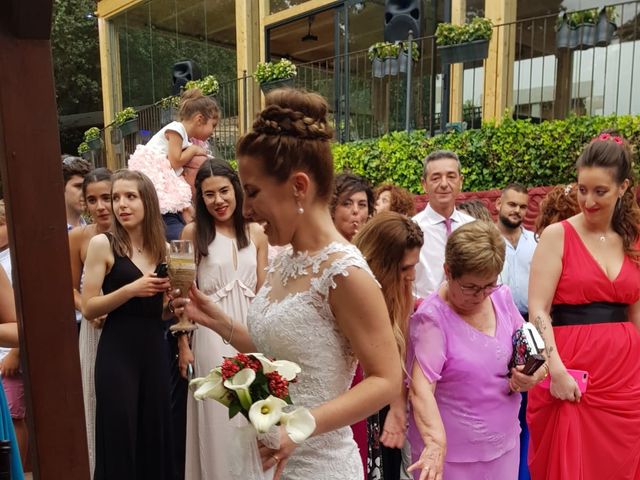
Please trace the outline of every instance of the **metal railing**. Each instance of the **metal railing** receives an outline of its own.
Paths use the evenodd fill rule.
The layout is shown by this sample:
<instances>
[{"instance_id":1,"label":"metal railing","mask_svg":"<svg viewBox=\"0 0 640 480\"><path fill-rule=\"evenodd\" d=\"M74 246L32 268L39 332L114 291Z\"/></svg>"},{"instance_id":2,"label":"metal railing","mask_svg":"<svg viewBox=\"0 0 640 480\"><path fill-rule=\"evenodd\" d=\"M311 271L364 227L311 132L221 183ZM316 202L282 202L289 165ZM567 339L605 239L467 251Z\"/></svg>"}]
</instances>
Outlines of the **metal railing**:
<instances>
[{"instance_id":1,"label":"metal railing","mask_svg":"<svg viewBox=\"0 0 640 480\"><path fill-rule=\"evenodd\" d=\"M507 90L511 88L506 106L516 118L527 118L537 121L564 118L568 115L640 114L640 95L632 95L632 86L640 77L640 48L636 48L639 36L640 0L615 5L618 29L608 45L589 48L557 48L556 15L543 16L495 26L493 34L505 48L502 58L510 59L507 65L495 65L495 71L485 74L487 62L464 63L461 93L463 128L479 128L483 115L483 105L488 102L489 83L506 79ZM438 133L442 108L443 74L434 36L414 39L420 53L418 60L412 63L410 77L405 73L388 74L376 78L367 50L359 51L298 65L298 74L294 81L295 86L319 93L327 98L338 141L344 142L374 138L389 132L410 129L424 129L429 136ZM234 159L235 146L240 130L239 104L246 106L249 82L255 82L251 76L245 76L232 81L221 83L217 99L221 107L222 117L211 141L212 150L217 157ZM123 166L137 144L144 142L170 120L157 104L138 109L140 131L114 146L118 165ZM110 125L105 130L104 140L109 142ZM244 130L250 125L245 114Z\"/></svg>"}]
</instances>

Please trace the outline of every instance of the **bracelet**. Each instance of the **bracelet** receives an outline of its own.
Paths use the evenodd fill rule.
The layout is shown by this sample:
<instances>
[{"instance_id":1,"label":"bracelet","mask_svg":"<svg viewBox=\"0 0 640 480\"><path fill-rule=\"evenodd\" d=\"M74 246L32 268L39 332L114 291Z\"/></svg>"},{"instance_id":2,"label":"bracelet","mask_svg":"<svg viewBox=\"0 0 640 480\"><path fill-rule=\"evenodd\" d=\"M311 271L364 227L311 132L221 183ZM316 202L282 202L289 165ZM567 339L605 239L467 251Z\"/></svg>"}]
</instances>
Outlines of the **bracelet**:
<instances>
[{"instance_id":1,"label":"bracelet","mask_svg":"<svg viewBox=\"0 0 640 480\"><path fill-rule=\"evenodd\" d=\"M549 364L545 362L543 365L543 366L545 370L545 374L543 378L544 379L549 376L550 370L548 365Z\"/></svg>"},{"instance_id":2,"label":"bracelet","mask_svg":"<svg viewBox=\"0 0 640 480\"><path fill-rule=\"evenodd\" d=\"M175 308L173 304L173 299L170 299L167 305L167 307L170 312L170 313L175 314Z\"/></svg>"},{"instance_id":3,"label":"bracelet","mask_svg":"<svg viewBox=\"0 0 640 480\"><path fill-rule=\"evenodd\" d=\"M227 339L226 341L223 336L222 340L225 345L229 345L231 343L234 331L235 326L235 322L233 320L229 320L231 321L230 333L228 341Z\"/></svg>"}]
</instances>

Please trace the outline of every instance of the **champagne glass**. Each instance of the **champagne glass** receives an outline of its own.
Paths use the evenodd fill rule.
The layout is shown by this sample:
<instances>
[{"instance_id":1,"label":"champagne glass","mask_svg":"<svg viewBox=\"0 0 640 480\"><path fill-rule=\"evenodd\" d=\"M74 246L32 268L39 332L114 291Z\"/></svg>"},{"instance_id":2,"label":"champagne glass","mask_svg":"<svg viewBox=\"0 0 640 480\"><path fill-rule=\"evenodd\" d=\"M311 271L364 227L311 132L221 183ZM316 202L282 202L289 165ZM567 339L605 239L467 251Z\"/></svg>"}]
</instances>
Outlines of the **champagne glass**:
<instances>
[{"instance_id":1,"label":"champagne glass","mask_svg":"<svg viewBox=\"0 0 640 480\"><path fill-rule=\"evenodd\" d=\"M171 240L170 245L168 271L171 283L172 289L179 289L181 297L188 298L188 293L196 277L196 267L193 244L188 240ZM184 313L178 316L178 322L170 327L170 331L174 333L179 332L187 332L195 330L198 327L188 319Z\"/></svg>"}]
</instances>

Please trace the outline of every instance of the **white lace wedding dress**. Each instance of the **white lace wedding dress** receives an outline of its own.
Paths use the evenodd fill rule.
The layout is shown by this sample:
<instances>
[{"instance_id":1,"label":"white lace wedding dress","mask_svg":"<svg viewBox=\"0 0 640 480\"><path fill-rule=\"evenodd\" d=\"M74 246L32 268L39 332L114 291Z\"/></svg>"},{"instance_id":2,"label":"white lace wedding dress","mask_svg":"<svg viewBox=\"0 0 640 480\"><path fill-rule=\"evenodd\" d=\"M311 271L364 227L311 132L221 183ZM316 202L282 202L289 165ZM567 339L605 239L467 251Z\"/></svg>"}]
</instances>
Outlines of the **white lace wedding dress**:
<instances>
[{"instance_id":1,"label":"white lace wedding dress","mask_svg":"<svg viewBox=\"0 0 640 480\"><path fill-rule=\"evenodd\" d=\"M280 253L269 267L266 282L250 306L247 318L249 331L258 351L269 356L298 363L303 368L296 383L290 384L290 393L293 404L310 408L315 407L337 397L350 388L356 365L356 360L346 338L338 329L328 301L329 290L336 287L334 280L337 275L347 276L351 267L359 268L371 273L366 262L355 246L339 243L332 243L314 255L299 253L294 255L291 247ZM310 438L296 449L286 465L282 480L362 480L364 476L361 459L351 430L348 426L338 430Z\"/></svg>"}]
</instances>

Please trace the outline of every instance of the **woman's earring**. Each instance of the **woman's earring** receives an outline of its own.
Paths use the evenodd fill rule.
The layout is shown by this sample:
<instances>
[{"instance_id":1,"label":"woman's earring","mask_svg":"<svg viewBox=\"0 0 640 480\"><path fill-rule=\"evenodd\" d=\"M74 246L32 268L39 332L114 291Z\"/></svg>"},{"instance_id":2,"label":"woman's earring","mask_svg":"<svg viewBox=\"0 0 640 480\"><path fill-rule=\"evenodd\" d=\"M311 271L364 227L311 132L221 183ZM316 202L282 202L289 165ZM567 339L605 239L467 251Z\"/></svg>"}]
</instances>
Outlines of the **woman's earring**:
<instances>
[{"instance_id":1,"label":"woman's earring","mask_svg":"<svg viewBox=\"0 0 640 480\"><path fill-rule=\"evenodd\" d=\"M297 207L298 205L297 212L300 215L304 213L304 209L301 205L299 201L297 201Z\"/></svg>"}]
</instances>

